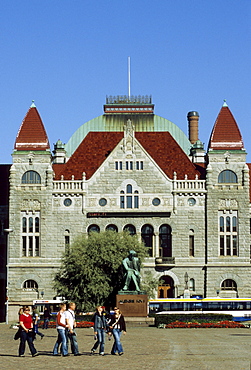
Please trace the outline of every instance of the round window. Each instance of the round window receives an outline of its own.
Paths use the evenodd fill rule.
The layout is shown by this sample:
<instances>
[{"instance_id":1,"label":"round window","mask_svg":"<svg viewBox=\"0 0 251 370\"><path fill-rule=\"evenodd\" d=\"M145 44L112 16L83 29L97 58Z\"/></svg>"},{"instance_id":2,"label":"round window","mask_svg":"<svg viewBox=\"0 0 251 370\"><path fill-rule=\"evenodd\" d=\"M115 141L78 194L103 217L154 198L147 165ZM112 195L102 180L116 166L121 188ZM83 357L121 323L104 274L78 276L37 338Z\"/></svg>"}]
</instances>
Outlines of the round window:
<instances>
[{"instance_id":1,"label":"round window","mask_svg":"<svg viewBox=\"0 0 251 370\"><path fill-rule=\"evenodd\" d=\"M64 205L68 207L71 206L72 202L73 201L69 198L66 198L64 201Z\"/></svg>"},{"instance_id":2,"label":"round window","mask_svg":"<svg viewBox=\"0 0 251 370\"><path fill-rule=\"evenodd\" d=\"M160 203L160 199L159 198L155 198L152 200L152 204L155 206L158 206Z\"/></svg>"},{"instance_id":3,"label":"round window","mask_svg":"<svg viewBox=\"0 0 251 370\"><path fill-rule=\"evenodd\" d=\"M189 198L188 201L189 206L194 206L196 204L196 200L193 198Z\"/></svg>"},{"instance_id":4,"label":"round window","mask_svg":"<svg viewBox=\"0 0 251 370\"><path fill-rule=\"evenodd\" d=\"M105 198L101 198L99 201L99 205L101 206L105 206L107 204L107 200Z\"/></svg>"}]
</instances>

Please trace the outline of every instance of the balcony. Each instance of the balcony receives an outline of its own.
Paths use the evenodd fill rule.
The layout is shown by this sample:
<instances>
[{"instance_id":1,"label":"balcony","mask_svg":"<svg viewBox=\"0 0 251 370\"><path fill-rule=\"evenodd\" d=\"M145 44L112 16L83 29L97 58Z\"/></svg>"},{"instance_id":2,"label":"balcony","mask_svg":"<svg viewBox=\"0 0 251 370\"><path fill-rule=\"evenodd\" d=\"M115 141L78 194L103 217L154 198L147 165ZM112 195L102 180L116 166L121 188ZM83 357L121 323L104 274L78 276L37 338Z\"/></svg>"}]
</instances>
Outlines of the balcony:
<instances>
[{"instance_id":1,"label":"balcony","mask_svg":"<svg viewBox=\"0 0 251 370\"><path fill-rule=\"evenodd\" d=\"M175 257L156 257L155 260L155 264L158 266L166 266L175 265Z\"/></svg>"}]
</instances>

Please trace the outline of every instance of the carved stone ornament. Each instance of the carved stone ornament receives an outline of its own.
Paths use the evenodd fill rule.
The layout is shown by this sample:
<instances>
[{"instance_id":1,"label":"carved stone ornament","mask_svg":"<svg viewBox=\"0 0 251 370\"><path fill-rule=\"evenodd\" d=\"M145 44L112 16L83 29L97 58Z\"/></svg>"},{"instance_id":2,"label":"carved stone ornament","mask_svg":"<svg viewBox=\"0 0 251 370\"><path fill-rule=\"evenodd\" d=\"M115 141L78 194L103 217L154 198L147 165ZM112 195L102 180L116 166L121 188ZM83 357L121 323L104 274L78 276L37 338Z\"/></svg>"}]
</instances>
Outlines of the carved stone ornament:
<instances>
[{"instance_id":1,"label":"carved stone ornament","mask_svg":"<svg viewBox=\"0 0 251 370\"><path fill-rule=\"evenodd\" d=\"M125 153L132 153L134 150L134 126L131 121L129 118L124 126L124 137L123 148Z\"/></svg>"},{"instance_id":2,"label":"carved stone ornament","mask_svg":"<svg viewBox=\"0 0 251 370\"><path fill-rule=\"evenodd\" d=\"M31 199L24 199L21 204L21 209L28 210L40 210L41 208L41 202L37 201L39 200L33 199L35 200Z\"/></svg>"}]
</instances>

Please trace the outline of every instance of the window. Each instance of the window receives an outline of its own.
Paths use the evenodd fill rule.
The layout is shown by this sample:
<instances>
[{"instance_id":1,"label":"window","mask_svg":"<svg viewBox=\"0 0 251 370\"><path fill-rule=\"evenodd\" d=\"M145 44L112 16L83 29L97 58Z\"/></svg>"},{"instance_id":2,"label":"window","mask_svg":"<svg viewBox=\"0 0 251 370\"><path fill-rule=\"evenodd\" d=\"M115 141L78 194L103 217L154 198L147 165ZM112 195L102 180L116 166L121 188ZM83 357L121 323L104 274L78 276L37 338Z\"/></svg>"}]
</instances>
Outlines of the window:
<instances>
[{"instance_id":1,"label":"window","mask_svg":"<svg viewBox=\"0 0 251 370\"><path fill-rule=\"evenodd\" d=\"M225 170L221 172L218 177L218 183L237 183L238 181L237 176L233 171L229 170Z\"/></svg>"},{"instance_id":2,"label":"window","mask_svg":"<svg viewBox=\"0 0 251 370\"><path fill-rule=\"evenodd\" d=\"M67 229L66 229L64 234L65 242L65 252L69 252L70 248L70 231Z\"/></svg>"},{"instance_id":3,"label":"window","mask_svg":"<svg viewBox=\"0 0 251 370\"><path fill-rule=\"evenodd\" d=\"M126 187L126 192L123 190L120 191L120 208L125 209L123 208L131 209L135 208L139 208L139 194L138 190L136 190L134 191L132 186L131 184L127 184Z\"/></svg>"},{"instance_id":4,"label":"window","mask_svg":"<svg viewBox=\"0 0 251 370\"><path fill-rule=\"evenodd\" d=\"M26 171L22 177L22 184L41 184L41 178L39 174L37 172L33 171Z\"/></svg>"},{"instance_id":5,"label":"window","mask_svg":"<svg viewBox=\"0 0 251 370\"><path fill-rule=\"evenodd\" d=\"M162 225L161 225L159 229L159 237L160 255L162 257L172 257L172 238L171 231L172 231L170 226L166 224Z\"/></svg>"},{"instance_id":6,"label":"window","mask_svg":"<svg viewBox=\"0 0 251 370\"><path fill-rule=\"evenodd\" d=\"M126 170L133 170L133 161L126 161Z\"/></svg>"},{"instance_id":7,"label":"window","mask_svg":"<svg viewBox=\"0 0 251 370\"><path fill-rule=\"evenodd\" d=\"M191 291L195 291L195 281L192 277L189 281L189 290Z\"/></svg>"},{"instance_id":8,"label":"window","mask_svg":"<svg viewBox=\"0 0 251 370\"><path fill-rule=\"evenodd\" d=\"M136 161L136 170L143 170L143 161Z\"/></svg>"},{"instance_id":9,"label":"window","mask_svg":"<svg viewBox=\"0 0 251 370\"><path fill-rule=\"evenodd\" d=\"M223 256L237 256L238 254L238 224L237 211L232 211L230 214L230 211L219 211L219 241L220 255Z\"/></svg>"},{"instance_id":10,"label":"window","mask_svg":"<svg viewBox=\"0 0 251 370\"><path fill-rule=\"evenodd\" d=\"M147 224L142 227L141 234L142 239L148 251L149 256L152 257L153 255L153 235L154 235L153 231L153 227L151 225L147 225Z\"/></svg>"},{"instance_id":11,"label":"window","mask_svg":"<svg viewBox=\"0 0 251 370\"><path fill-rule=\"evenodd\" d=\"M237 285L235 281L231 279L227 279L223 281L221 285L221 290L230 290L237 291Z\"/></svg>"},{"instance_id":12,"label":"window","mask_svg":"<svg viewBox=\"0 0 251 370\"><path fill-rule=\"evenodd\" d=\"M30 212L27 214L26 212L22 212L22 256L25 257L36 257L40 256L40 213L38 212Z\"/></svg>"},{"instance_id":13,"label":"window","mask_svg":"<svg viewBox=\"0 0 251 370\"><path fill-rule=\"evenodd\" d=\"M122 168L122 161L116 161L115 164L115 170L122 170L123 166Z\"/></svg>"},{"instance_id":14,"label":"window","mask_svg":"<svg viewBox=\"0 0 251 370\"><path fill-rule=\"evenodd\" d=\"M118 232L118 230L117 226L113 224L109 224L108 226L107 224L106 230L115 231L113 232Z\"/></svg>"},{"instance_id":15,"label":"window","mask_svg":"<svg viewBox=\"0 0 251 370\"><path fill-rule=\"evenodd\" d=\"M32 290L36 290L37 292L38 288L38 285L36 281L32 280L26 280L23 285L23 289Z\"/></svg>"},{"instance_id":16,"label":"window","mask_svg":"<svg viewBox=\"0 0 251 370\"><path fill-rule=\"evenodd\" d=\"M88 233L93 232L100 232L100 227L97 225L93 224L89 226L87 231Z\"/></svg>"},{"instance_id":17,"label":"window","mask_svg":"<svg viewBox=\"0 0 251 370\"><path fill-rule=\"evenodd\" d=\"M135 235L136 233L136 229L134 225L129 224L125 226L123 230L129 232L130 235Z\"/></svg>"},{"instance_id":18,"label":"window","mask_svg":"<svg viewBox=\"0 0 251 370\"><path fill-rule=\"evenodd\" d=\"M189 255L190 257L194 257L194 230L191 229L189 232Z\"/></svg>"}]
</instances>

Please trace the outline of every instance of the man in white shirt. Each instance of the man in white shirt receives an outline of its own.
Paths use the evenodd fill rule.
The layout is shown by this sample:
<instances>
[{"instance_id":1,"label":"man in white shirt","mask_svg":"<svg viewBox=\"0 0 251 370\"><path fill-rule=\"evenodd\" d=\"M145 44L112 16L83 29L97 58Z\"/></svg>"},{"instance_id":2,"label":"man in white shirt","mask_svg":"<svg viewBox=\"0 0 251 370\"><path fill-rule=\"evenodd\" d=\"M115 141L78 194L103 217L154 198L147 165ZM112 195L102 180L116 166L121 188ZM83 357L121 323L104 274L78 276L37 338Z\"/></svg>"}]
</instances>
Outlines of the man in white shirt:
<instances>
[{"instance_id":1,"label":"man in white shirt","mask_svg":"<svg viewBox=\"0 0 251 370\"><path fill-rule=\"evenodd\" d=\"M69 338L71 345L71 350L75 357L80 355L78 347L77 339L75 329L76 328L75 313L76 304L74 302L70 302L68 306L68 310L65 312L66 324L68 325L67 338L67 345L68 343L68 338Z\"/></svg>"}]
</instances>

